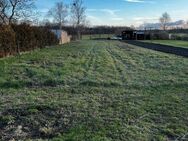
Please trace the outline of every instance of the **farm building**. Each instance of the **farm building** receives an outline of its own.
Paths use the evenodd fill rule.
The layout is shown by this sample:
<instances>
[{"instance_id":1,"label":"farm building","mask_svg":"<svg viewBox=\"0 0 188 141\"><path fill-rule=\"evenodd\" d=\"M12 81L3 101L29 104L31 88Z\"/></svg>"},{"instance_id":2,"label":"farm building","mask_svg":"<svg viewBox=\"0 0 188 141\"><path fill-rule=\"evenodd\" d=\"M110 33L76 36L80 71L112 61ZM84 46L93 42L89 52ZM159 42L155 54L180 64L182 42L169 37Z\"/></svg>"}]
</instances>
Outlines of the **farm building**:
<instances>
[{"instance_id":1,"label":"farm building","mask_svg":"<svg viewBox=\"0 0 188 141\"><path fill-rule=\"evenodd\" d=\"M125 40L142 40L146 39L146 36L148 36L145 32L145 31L131 30L126 30L122 32L122 39Z\"/></svg>"},{"instance_id":2,"label":"farm building","mask_svg":"<svg viewBox=\"0 0 188 141\"><path fill-rule=\"evenodd\" d=\"M166 39L172 39L171 35L168 32L160 30L126 30L122 32L122 40L144 40L157 39L166 40L164 39L168 40Z\"/></svg>"},{"instance_id":3,"label":"farm building","mask_svg":"<svg viewBox=\"0 0 188 141\"><path fill-rule=\"evenodd\" d=\"M122 40L147 40L151 39L151 35L150 31L140 30L126 30L122 31Z\"/></svg>"},{"instance_id":4,"label":"farm building","mask_svg":"<svg viewBox=\"0 0 188 141\"><path fill-rule=\"evenodd\" d=\"M62 30L50 30L58 37L59 41L59 44L63 44L68 43L71 41L71 36L69 35L68 34L66 31Z\"/></svg>"}]
</instances>

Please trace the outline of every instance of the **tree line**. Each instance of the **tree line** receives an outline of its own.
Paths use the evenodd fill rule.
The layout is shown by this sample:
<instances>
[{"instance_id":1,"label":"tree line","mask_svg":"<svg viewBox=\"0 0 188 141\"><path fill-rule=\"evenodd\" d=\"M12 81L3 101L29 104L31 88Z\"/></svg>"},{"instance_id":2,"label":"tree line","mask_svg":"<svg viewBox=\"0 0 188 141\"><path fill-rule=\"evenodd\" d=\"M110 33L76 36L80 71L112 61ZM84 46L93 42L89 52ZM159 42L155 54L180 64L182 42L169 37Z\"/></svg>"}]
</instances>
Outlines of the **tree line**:
<instances>
[{"instance_id":1,"label":"tree line","mask_svg":"<svg viewBox=\"0 0 188 141\"><path fill-rule=\"evenodd\" d=\"M86 35L101 34L113 34L120 35L123 30L129 30L132 28L125 26L96 26L90 27L86 26L82 26L81 25L80 30L81 35ZM71 35L75 35L77 34L76 29L74 26L70 25L68 27L68 25L66 26L62 26L61 28L66 31L69 32L67 33ZM60 27L56 24L52 23L47 23L43 25L40 27L45 27L51 29L58 30L59 28Z\"/></svg>"}]
</instances>

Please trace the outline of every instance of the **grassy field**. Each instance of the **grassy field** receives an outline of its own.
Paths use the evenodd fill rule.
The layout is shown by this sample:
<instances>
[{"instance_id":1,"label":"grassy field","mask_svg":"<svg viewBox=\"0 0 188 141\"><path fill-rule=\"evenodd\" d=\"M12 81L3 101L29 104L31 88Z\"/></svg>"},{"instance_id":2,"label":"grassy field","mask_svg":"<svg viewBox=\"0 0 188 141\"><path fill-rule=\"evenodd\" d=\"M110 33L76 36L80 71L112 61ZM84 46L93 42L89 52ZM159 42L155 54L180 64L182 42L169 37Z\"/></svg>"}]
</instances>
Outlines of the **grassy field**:
<instances>
[{"instance_id":1,"label":"grassy field","mask_svg":"<svg viewBox=\"0 0 188 141\"><path fill-rule=\"evenodd\" d=\"M188 140L188 59L176 56L127 45L124 43L113 41L86 41L74 42L63 46L48 48L36 51L16 57L0 59L0 140L20 139L25 140L41 140L49 139L53 141L146 141L157 141Z\"/></svg>"},{"instance_id":2,"label":"grassy field","mask_svg":"<svg viewBox=\"0 0 188 141\"><path fill-rule=\"evenodd\" d=\"M91 35L82 35L82 39L84 40L97 39L102 39L107 38L105 39L110 38L114 36L113 34L93 34Z\"/></svg>"},{"instance_id":3,"label":"grassy field","mask_svg":"<svg viewBox=\"0 0 188 141\"><path fill-rule=\"evenodd\" d=\"M167 45L171 46L178 47L188 48L188 41L174 40L148 40L143 42L148 42L152 43L150 42L158 44Z\"/></svg>"}]
</instances>

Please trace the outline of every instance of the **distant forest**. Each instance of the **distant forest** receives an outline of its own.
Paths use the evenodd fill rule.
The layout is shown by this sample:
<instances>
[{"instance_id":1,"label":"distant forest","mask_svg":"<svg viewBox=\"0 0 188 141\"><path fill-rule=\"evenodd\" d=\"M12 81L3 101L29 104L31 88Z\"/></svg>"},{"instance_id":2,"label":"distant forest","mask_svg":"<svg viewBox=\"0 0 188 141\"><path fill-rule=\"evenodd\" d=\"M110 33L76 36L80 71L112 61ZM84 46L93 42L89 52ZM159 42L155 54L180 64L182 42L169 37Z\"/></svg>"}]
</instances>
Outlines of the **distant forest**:
<instances>
[{"instance_id":1,"label":"distant forest","mask_svg":"<svg viewBox=\"0 0 188 141\"><path fill-rule=\"evenodd\" d=\"M83 35L98 34L114 34L119 35L124 30L133 30L135 29L130 27L124 26L103 26L87 27L83 26L81 31ZM66 31L70 34L72 35L76 34L76 30L75 27L71 26L63 26L62 29ZM167 32L172 33L186 33L186 34L188 33L188 29L184 29L179 28L175 29L167 30ZM59 28L59 26L57 25L49 24L44 26L50 29L54 29L58 30Z\"/></svg>"},{"instance_id":2,"label":"distant forest","mask_svg":"<svg viewBox=\"0 0 188 141\"><path fill-rule=\"evenodd\" d=\"M129 30L132 28L125 26L103 26L87 27L83 26L81 29L81 33L84 35L97 34L122 34L120 33L124 30ZM63 26L62 29L68 32L68 34L74 35L75 33L76 35L76 28L72 26ZM58 30L59 28L59 26L57 25L45 25L46 27L50 29L54 29Z\"/></svg>"},{"instance_id":3,"label":"distant forest","mask_svg":"<svg viewBox=\"0 0 188 141\"><path fill-rule=\"evenodd\" d=\"M172 29L174 30L169 30L169 33L184 33L188 34L188 29Z\"/></svg>"}]
</instances>

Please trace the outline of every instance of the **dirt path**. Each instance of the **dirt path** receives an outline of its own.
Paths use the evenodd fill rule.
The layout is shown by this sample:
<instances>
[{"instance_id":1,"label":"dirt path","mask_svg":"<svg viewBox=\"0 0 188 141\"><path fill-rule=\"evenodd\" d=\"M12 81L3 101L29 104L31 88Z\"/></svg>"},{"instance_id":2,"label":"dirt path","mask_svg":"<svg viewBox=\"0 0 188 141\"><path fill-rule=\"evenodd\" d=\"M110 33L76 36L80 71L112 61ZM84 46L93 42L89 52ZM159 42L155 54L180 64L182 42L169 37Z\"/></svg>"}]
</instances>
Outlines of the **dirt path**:
<instances>
[{"instance_id":1,"label":"dirt path","mask_svg":"<svg viewBox=\"0 0 188 141\"><path fill-rule=\"evenodd\" d=\"M128 40L130 41L125 41L126 43L140 47L141 47L154 50L157 51L168 53L177 55L185 57L188 57L188 49L179 47L174 47L166 45L162 45L158 44L148 43L136 41L132 41Z\"/></svg>"}]
</instances>

